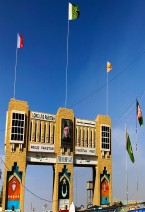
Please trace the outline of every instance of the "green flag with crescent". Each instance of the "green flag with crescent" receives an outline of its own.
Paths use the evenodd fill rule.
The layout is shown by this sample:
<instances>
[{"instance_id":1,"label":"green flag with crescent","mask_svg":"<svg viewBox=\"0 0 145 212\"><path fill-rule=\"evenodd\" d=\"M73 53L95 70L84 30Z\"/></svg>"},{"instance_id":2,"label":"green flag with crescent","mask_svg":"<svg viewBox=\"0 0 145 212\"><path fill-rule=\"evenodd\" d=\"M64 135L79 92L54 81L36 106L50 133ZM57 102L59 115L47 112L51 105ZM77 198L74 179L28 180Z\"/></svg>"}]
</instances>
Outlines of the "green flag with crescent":
<instances>
[{"instance_id":1,"label":"green flag with crescent","mask_svg":"<svg viewBox=\"0 0 145 212\"><path fill-rule=\"evenodd\" d=\"M135 161L134 157L131 143L129 135L126 129L126 149L129 155L130 159L132 162L133 164Z\"/></svg>"}]
</instances>

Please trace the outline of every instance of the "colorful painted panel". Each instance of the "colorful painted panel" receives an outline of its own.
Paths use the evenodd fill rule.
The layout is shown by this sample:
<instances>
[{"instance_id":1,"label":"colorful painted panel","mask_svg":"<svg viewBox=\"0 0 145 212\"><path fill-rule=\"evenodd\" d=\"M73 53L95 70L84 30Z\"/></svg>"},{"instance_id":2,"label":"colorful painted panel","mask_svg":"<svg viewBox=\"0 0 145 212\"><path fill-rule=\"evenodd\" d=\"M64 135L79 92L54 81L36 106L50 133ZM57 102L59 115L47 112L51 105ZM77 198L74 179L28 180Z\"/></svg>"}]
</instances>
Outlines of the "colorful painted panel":
<instances>
[{"instance_id":1,"label":"colorful painted panel","mask_svg":"<svg viewBox=\"0 0 145 212\"><path fill-rule=\"evenodd\" d=\"M110 204L109 199L109 188L110 174L107 173L106 167L104 167L103 174L100 175L100 183L101 181L100 186L100 204L103 205L108 205Z\"/></svg>"},{"instance_id":2,"label":"colorful painted panel","mask_svg":"<svg viewBox=\"0 0 145 212\"><path fill-rule=\"evenodd\" d=\"M13 168L12 166L12 171L9 171L8 173L7 192L7 199L6 208L7 210L11 210L14 209L12 210L20 209L20 192L22 176L22 173L18 171L18 167L16 163L15 162Z\"/></svg>"},{"instance_id":3,"label":"colorful painted panel","mask_svg":"<svg viewBox=\"0 0 145 212\"><path fill-rule=\"evenodd\" d=\"M104 182L101 183L101 196L106 197L104 196L109 196L109 185L107 180L106 179L102 181Z\"/></svg>"},{"instance_id":4,"label":"colorful painted panel","mask_svg":"<svg viewBox=\"0 0 145 212\"><path fill-rule=\"evenodd\" d=\"M108 205L109 203L109 185L107 180L105 178L101 183L101 204L104 205Z\"/></svg>"},{"instance_id":5,"label":"colorful painted panel","mask_svg":"<svg viewBox=\"0 0 145 212\"><path fill-rule=\"evenodd\" d=\"M65 176L60 180L59 187L59 199L69 199L69 183Z\"/></svg>"},{"instance_id":6,"label":"colorful painted panel","mask_svg":"<svg viewBox=\"0 0 145 212\"><path fill-rule=\"evenodd\" d=\"M14 176L8 183L8 209L12 209L12 206L16 207L14 208L17 209L19 208L20 196L20 183L16 177Z\"/></svg>"},{"instance_id":7,"label":"colorful painted panel","mask_svg":"<svg viewBox=\"0 0 145 212\"><path fill-rule=\"evenodd\" d=\"M20 183L16 177L13 177L8 183L8 200L19 200L20 198Z\"/></svg>"},{"instance_id":8,"label":"colorful painted panel","mask_svg":"<svg viewBox=\"0 0 145 212\"><path fill-rule=\"evenodd\" d=\"M68 172L66 165L63 166L65 167L61 170L63 171L59 173L59 188L58 192L59 204L59 209L64 210L64 209L68 209L69 205L70 188L70 178L71 174L69 173Z\"/></svg>"}]
</instances>

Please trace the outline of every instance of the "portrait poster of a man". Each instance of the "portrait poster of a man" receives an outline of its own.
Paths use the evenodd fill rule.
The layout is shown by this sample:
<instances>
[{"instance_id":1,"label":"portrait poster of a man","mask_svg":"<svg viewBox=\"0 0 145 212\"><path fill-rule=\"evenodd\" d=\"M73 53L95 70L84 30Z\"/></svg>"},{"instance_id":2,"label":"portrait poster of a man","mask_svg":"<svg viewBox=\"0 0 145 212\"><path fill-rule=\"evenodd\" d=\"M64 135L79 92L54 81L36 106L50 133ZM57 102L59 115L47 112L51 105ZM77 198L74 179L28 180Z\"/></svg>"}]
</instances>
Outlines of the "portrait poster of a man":
<instances>
[{"instance_id":1,"label":"portrait poster of a man","mask_svg":"<svg viewBox=\"0 0 145 212\"><path fill-rule=\"evenodd\" d=\"M72 120L68 119L62 119L61 126L61 147L69 147L69 149L72 145Z\"/></svg>"}]
</instances>

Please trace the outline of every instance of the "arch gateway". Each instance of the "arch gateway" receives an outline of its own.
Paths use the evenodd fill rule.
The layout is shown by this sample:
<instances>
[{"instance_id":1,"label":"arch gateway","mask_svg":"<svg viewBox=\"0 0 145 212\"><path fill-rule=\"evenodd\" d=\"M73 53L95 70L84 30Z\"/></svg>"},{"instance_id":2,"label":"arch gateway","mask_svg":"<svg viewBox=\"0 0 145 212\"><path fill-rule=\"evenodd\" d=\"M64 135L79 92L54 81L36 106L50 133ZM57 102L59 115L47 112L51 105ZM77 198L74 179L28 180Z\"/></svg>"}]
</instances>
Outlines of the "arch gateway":
<instances>
[{"instance_id":1,"label":"arch gateway","mask_svg":"<svg viewBox=\"0 0 145 212\"><path fill-rule=\"evenodd\" d=\"M56 115L40 112L35 112L30 110L27 102L14 99L11 99L9 103L6 119L5 140L5 162L3 190L3 196L2 209L3 211L14 210L24 212L24 197L26 168L30 164L37 164L39 165L44 164L53 166L53 199L52 208L53 212L56 212L60 209L69 209L71 204L73 201L73 174L75 166L79 167L80 166L92 167L93 171L93 196L92 205L112 205L112 165L111 142L111 120L109 116L100 115L99 114L95 120L89 120L76 118L72 110L65 108L59 108Z\"/></svg>"}]
</instances>

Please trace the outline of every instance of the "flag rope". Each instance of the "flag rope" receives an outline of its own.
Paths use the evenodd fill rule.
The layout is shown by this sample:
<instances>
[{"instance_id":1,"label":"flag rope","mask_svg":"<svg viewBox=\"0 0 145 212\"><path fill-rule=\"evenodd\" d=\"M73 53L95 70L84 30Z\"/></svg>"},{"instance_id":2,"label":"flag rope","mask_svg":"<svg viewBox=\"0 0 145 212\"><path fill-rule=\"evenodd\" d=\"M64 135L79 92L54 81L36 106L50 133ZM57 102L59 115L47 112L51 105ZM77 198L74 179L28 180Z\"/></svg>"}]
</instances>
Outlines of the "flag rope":
<instances>
[{"instance_id":1,"label":"flag rope","mask_svg":"<svg viewBox=\"0 0 145 212\"><path fill-rule=\"evenodd\" d=\"M106 82L105 84L96 89L81 99L77 101L73 104L68 107L72 107L71 108L76 106L77 105L81 103L87 99L94 95L101 90L106 87ZM129 70L129 68L137 62L145 53L145 51L141 54L135 59L125 68L114 77L110 80L109 80L108 84L110 84L115 80L123 73Z\"/></svg>"},{"instance_id":2,"label":"flag rope","mask_svg":"<svg viewBox=\"0 0 145 212\"><path fill-rule=\"evenodd\" d=\"M136 184L137 188L136 186L137 189L137 193L136 200L138 199L138 134L137 121L137 117L136 118L136 173L137 177L136 175L137 179L136 178L137 182L136 180L137 186ZM137 114L136 112L136 117L137 115ZM137 108L136 109L137 111Z\"/></svg>"},{"instance_id":3,"label":"flag rope","mask_svg":"<svg viewBox=\"0 0 145 212\"><path fill-rule=\"evenodd\" d=\"M14 94L13 98L15 98L16 88L16 77L17 63L17 58L18 48L16 46L16 57L15 68L14 81Z\"/></svg>"},{"instance_id":4,"label":"flag rope","mask_svg":"<svg viewBox=\"0 0 145 212\"><path fill-rule=\"evenodd\" d=\"M68 78L68 53L69 39L69 18L68 20L68 25L67 38L67 46L66 59L66 91L65 104L65 109L67 105L67 101L68 89L68 82L67 84Z\"/></svg>"},{"instance_id":5,"label":"flag rope","mask_svg":"<svg viewBox=\"0 0 145 212\"><path fill-rule=\"evenodd\" d=\"M126 152L126 205L128 205L128 170L127 157L127 150ZM125 125L125 148L126 150L127 142L127 132L126 123Z\"/></svg>"},{"instance_id":6,"label":"flag rope","mask_svg":"<svg viewBox=\"0 0 145 212\"><path fill-rule=\"evenodd\" d=\"M108 71L107 73L107 82L106 86L107 84L106 89L106 113L108 116Z\"/></svg>"}]
</instances>

